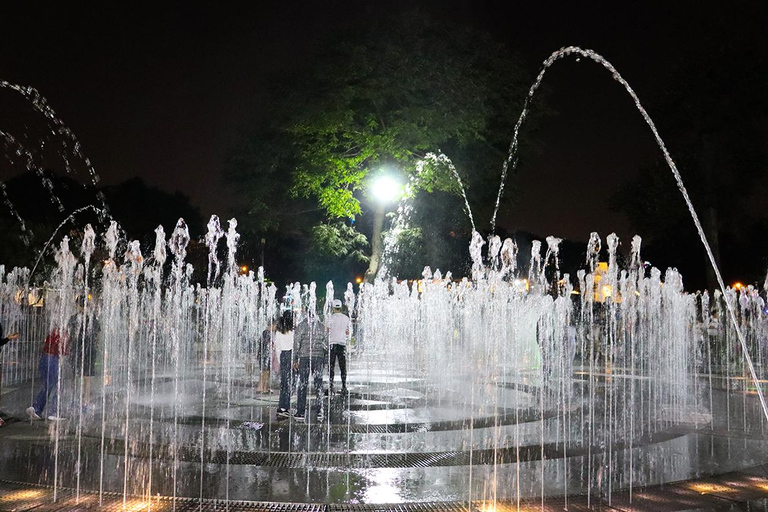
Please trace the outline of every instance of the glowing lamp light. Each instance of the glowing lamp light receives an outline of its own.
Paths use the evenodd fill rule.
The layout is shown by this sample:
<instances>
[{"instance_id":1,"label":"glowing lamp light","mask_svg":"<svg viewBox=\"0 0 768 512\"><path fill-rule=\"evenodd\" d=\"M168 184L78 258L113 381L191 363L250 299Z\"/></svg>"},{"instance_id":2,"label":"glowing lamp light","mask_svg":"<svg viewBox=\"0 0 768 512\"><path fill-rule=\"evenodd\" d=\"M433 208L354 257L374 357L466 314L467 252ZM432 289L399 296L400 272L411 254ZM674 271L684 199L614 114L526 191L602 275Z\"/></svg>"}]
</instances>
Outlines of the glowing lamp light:
<instances>
[{"instance_id":1,"label":"glowing lamp light","mask_svg":"<svg viewBox=\"0 0 768 512\"><path fill-rule=\"evenodd\" d=\"M361 284L363 280L363 278L358 276L355 280L356 284Z\"/></svg>"},{"instance_id":2,"label":"glowing lamp light","mask_svg":"<svg viewBox=\"0 0 768 512\"><path fill-rule=\"evenodd\" d=\"M392 177L388 175L381 175L372 183L371 188L373 196L379 201L383 203L390 202L402 194L402 187L400 183Z\"/></svg>"},{"instance_id":3,"label":"glowing lamp light","mask_svg":"<svg viewBox=\"0 0 768 512\"><path fill-rule=\"evenodd\" d=\"M246 274L248 271L248 266L246 265L242 265L240 268L240 270L242 274Z\"/></svg>"},{"instance_id":4,"label":"glowing lamp light","mask_svg":"<svg viewBox=\"0 0 768 512\"><path fill-rule=\"evenodd\" d=\"M741 282L736 282L732 285L732 289L733 288L737 290L741 290L744 286Z\"/></svg>"}]
</instances>

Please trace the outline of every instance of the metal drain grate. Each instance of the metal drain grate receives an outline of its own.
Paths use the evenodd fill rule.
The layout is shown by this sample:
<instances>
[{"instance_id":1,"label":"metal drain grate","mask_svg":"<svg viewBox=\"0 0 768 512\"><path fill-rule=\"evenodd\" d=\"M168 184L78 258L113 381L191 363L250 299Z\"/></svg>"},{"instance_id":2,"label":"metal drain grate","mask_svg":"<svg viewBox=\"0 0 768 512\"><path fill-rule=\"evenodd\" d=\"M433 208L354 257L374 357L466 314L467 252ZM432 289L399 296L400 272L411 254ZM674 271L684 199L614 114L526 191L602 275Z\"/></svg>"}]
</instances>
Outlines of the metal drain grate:
<instances>
[{"instance_id":1,"label":"metal drain grate","mask_svg":"<svg viewBox=\"0 0 768 512\"><path fill-rule=\"evenodd\" d=\"M236 451L228 453L222 450L217 450L206 453L204 459L206 463L246 465L285 468L348 468L352 469L367 468L404 468L462 466L520 462L547 459L563 458L566 454L561 443L548 443L544 445L506 446L468 451L421 452L377 454L305 452L254 452ZM639 447L669 440L686 434L670 430L633 440L632 447ZM588 453L600 453L607 448L599 446L570 446L567 452L567 456L576 456ZM179 448L179 460L187 462L200 462L200 452L190 447ZM132 456L143 456L149 447L145 446L131 453ZM613 443L612 449L623 449L629 446L625 443ZM170 450L156 450L157 457L161 458L161 453L170 453ZM112 448L117 455L122 453L116 443Z\"/></svg>"},{"instance_id":2,"label":"metal drain grate","mask_svg":"<svg viewBox=\"0 0 768 512\"><path fill-rule=\"evenodd\" d=\"M70 488L57 488L55 503L53 488L43 485L9 481L0 481L0 511L68 512L94 510L106 512L124 512L128 510L137 512L169 512L173 510L177 512L216 512L226 510L233 512L325 512L329 509L326 504L278 502L230 501L215 499L197 499L181 497L177 498L158 496L151 499L141 496L126 496L112 492L103 492L100 500L99 493L94 491L81 491L79 499L75 490Z\"/></svg>"},{"instance_id":3,"label":"metal drain grate","mask_svg":"<svg viewBox=\"0 0 768 512\"><path fill-rule=\"evenodd\" d=\"M333 504L328 506L328 512L358 512L362 511L367 512L471 512L466 503L446 502L428 502L426 503L409 503L384 505L350 504ZM474 505L472 511L478 510Z\"/></svg>"}]
</instances>

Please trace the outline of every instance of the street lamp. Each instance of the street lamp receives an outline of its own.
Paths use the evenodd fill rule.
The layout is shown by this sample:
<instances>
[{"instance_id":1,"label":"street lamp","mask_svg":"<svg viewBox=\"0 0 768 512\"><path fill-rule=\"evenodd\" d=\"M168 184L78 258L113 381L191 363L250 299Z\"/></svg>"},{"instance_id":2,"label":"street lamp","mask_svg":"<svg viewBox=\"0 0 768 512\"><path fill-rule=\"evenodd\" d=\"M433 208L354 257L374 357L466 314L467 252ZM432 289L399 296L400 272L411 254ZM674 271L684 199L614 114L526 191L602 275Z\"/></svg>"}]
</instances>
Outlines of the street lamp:
<instances>
[{"instance_id":1,"label":"street lamp","mask_svg":"<svg viewBox=\"0 0 768 512\"><path fill-rule=\"evenodd\" d=\"M385 206L395 200L403 194L403 186L390 174L382 172L370 183L370 193L377 202L374 209L373 230L371 242L372 253L369 262L369 266L366 271L364 279L368 282L372 282L378 270L383 249L382 244L382 232L385 215Z\"/></svg>"},{"instance_id":2,"label":"street lamp","mask_svg":"<svg viewBox=\"0 0 768 512\"><path fill-rule=\"evenodd\" d=\"M392 201L400 195L402 191L402 187L400 183L390 175L384 174L375 179L371 186L371 190L374 197L381 203L387 203Z\"/></svg>"}]
</instances>

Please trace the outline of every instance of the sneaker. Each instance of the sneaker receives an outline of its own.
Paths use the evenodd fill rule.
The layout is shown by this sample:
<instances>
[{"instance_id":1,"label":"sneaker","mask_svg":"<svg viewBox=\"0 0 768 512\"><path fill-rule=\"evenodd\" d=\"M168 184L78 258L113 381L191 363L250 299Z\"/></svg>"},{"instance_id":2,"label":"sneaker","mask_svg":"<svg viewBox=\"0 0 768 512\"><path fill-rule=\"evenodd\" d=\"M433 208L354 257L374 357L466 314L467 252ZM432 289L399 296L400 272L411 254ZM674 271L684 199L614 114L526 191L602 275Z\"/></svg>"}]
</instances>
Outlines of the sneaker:
<instances>
[{"instance_id":1,"label":"sneaker","mask_svg":"<svg viewBox=\"0 0 768 512\"><path fill-rule=\"evenodd\" d=\"M66 419L66 418L53 415L50 415L46 418L50 421L56 422L57 421L62 421Z\"/></svg>"},{"instance_id":2,"label":"sneaker","mask_svg":"<svg viewBox=\"0 0 768 512\"><path fill-rule=\"evenodd\" d=\"M289 418L290 416L290 412L286 409L278 408L277 412L277 416L283 418Z\"/></svg>"},{"instance_id":3,"label":"sneaker","mask_svg":"<svg viewBox=\"0 0 768 512\"><path fill-rule=\"evenodd\" d=\"M33 406L32 406L28 408L27 407L26 412L29 417L30 421L35 421L42 420L42 419L36 412Z\"/></svg>"},{"instance_id":4,"label":"sneaker","mask_svg":"<svg viewBox=\"0 0 768 512\"><path fill-rule=\"evenodd\" d=\"M302 415L295 414L293 417L294 421L301 423L304 423L305 421L305 417Z\"/></svg>"}]
</instances>

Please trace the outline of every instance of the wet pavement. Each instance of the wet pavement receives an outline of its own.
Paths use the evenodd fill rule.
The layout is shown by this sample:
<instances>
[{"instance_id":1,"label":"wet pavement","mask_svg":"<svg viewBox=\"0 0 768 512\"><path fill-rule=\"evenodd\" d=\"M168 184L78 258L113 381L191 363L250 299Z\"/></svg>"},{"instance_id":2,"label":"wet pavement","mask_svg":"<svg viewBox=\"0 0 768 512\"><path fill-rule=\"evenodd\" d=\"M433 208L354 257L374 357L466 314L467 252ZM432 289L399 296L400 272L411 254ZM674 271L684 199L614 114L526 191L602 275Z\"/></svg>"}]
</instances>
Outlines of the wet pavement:
<instances>
[{"instance_id":1,"label":"wet pavement","mask_svg":"<svg viewBox=\"0 0 768 512\"><path fill-rule=\"evenodd\" d=\"M0 481L0 511L23 511L50 512L78 510L130 511L139 512L227 510L233 512L264 511L276 512L287 511L330 512L354 511L443 512L465 511L469 512L558 511L583 511L592 510L638 512L663 512L705 510L729 512L745 511L768 511L768 467L759 466L714 477L634 490L631 494L627 491L615 493L609 502L604 497L588 500L583 496L571 496L567 501L561 497L542 500L524 500L520 502L499 501L457 502L438 502L374 505L352 504L249 502L235 500L227 502L181 498L174 500L162 497L151 499L113 494L78 493L71 489L59 489L56 496L51 488L28 484Z\"/></svg>"},{"instance_id":2,"label":"wet pavement","mask_svg":"<svg viewBox=\"0 0 768 512\"><path fill-rule=\"evenodd\" d=\"M755 468L768 462L765 427L751 419L756 410L754 396L719 393L713 397L713 420L670 423L661 412L653 418L655 428L638 430L622 417L609 424L604 413L576 393L572 400L546 407L534 379L500 381L493 400L461 401L449 389L436 391L419 379L391 372L350 372L348 395L323 396L324 418L318 419L319 405L313 400L305 423L275 417L277 394L256 394L247 378L232 379L224 390L221 382L188 377L184 382L158 379L151 396L137 392L126 415L111 414L109 401L62 422L20 420L35 386L34 382L3 390L3 408L12 421L0 430L0 510L46 510L71 509L73 499L76 507L101 505L140 511L152 496L154 509L174 508L168 500L177 499L175 509L221 508L226 501L228 509L305 510L309 502L316 510L396 506L403 510L461 510L513 510L529 508L551 510L609 507L620 510L740 509L733 506L759 507L768 496L768 479ZM588 422L599 422L611 435L584 442ZM627 418L648 418L639 411L624 411ZM203 388L208 389L204 403L193 397Z\"/></svg>"}]
</instances>

